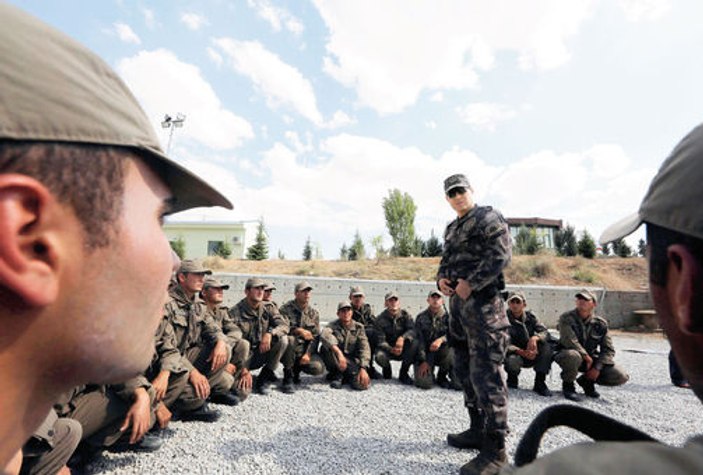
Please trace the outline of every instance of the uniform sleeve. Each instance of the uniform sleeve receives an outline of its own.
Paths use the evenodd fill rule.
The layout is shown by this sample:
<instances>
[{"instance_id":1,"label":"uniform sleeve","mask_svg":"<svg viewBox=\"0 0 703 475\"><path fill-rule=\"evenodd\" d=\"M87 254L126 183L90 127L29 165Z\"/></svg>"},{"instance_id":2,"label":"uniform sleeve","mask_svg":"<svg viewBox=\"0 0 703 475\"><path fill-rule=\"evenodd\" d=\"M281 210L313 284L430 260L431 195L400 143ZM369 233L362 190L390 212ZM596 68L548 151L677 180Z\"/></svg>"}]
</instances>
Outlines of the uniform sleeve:
<instances>
[{"instance_id":1,"label":"uniform sleeve","mask_svg":"<svg viewBox=\"0 0 703 475\"><path fill-rule=\"evenodd\" d=\"M450 252L448 246L444 245L442 255L439 266L436 278L437 284L437 288L439 289L438 283L440 279L445 278L449 278L448 270L450 261ZM444 238L444 242L446 243L450 228L453 224L449 224L445 230Z\"/></svg>"},{"instance_id":2,"label":"uniform sleeve","mask_svg":"<svg viewBox=\"0 0 703 475\"><path fill-rule=\"evenodd\" d=\"M558 327L560 335L559 343L563 348L576 350L583 356L589 355L586 350L579 342L576 334L570 324L570 313L568 312L561 315L559 321Z\"/></svg>"},{"instance_id":3,"label":"uniform sleeve","mask_svg":"<svg viewBox=\"0 0 703 475\"><path fill-rule=\"evenodd\" d=\"M227 342L230 347L234 347L238 342L242 340L243 336L241 329L234 322L229 313L224 313L222 321L222 331L227 338Z\"/></svg>"},{"instance_id":4,"label":"uniform sleeve","mask_svg":"<svg viewBox=\"0 0 703 475\"><path fill-rule=\"evenodd\" d=\"M538 319L536 315L531 314L534 319L534 335L532 336L537 336L539 339L539 341L545 342L547 341L548 331L547 327Z\"/></svg>"},{"instance_id":5,"label":"uniform sleeve","mask_svg":"<svg viewBox=\"0 0 703 475\"><path fill-rule=\"evenodd\" d=\"M419 343L418 347L417 358L420 363L425 362L426 360L426 349L429 345L428 341L430 334L430 329L426 318L424 318L423 313L417 316L415 323L415 333Z\"/></svg>"},{"instance_id":6,"label":"uniform sleeve","mask_svg":"<svg viewBox=\"0 0 703 475\"><path fill-rule=\"evenodd\" d=\"M265 311L269 312L269 320L270 330L272 335L281 338L289 334L290 328L288 319L275 309L272 307L266 307Z\"/></svg>"},{"instance_id":7,"label":"uniform sleeve","mask_svg":"<svg viewBox=\"0 0 703 475\"><path fill-rule=\"evenodd\" d=\"M412 316L406 313L406 318L405 320L403 337L405 341L412 341L417 336L415 335L414 322Z\"/></svg>"},{"instance_id":8,"label":"uniform sleeve","mask_svg":"<svg viewBox=\"0 0 703 475\"><path fill-rule=\"evenodd\" d=\"M203 327L203 340L207 343L213 345L220 341L227 343L227 338L223 332L219 324L215 320L209 312L205 312L202 323Z\"/></svg>"},{"instance_id":9,"label":"uniform sleeve","mask_svg":"<svg viewBox=\"0 0 703 475\"><path fill-rule=\"evenodd\" d=\"M476 266L470 269L466 279L474 292L482 289L495 281L504 269L510 263L512 248L512 241L509 233L507 224L498 213L492 212L487 215L485 227L483 234L485 244L482 257Z\"/></svg>"},{"instance_id":10,"label":"uniform sleeve","mask_svg":"<svg viewBox=\"0 0 703 475\"><path fill-rule=\"evenodd\" d=\"M339 344L338 340L334 334L333 328L329 325L323 329L320 336L320 341L324 348L331 350L332 346L336 346Z\"/></svg>"},{"instance_id":11,"label":"uniform sleeve","mask_svg":"<svg viewBox=\"0 0 703 475\"><path fill-rule=\"evenodd\" d=\"M123 383L111 385L110 388L119 398L126 402L131 404L134 400L134 394L138 388L144 388L147 392L152 403L154 402L154 392L150 383L144 375L139 375L132 378Z\"/></svg>"},{"instance_id":12,"label":"uniform sleeve","mask_svg":"<svg viewBox=\"0 0 703 475\"><path fill-rule=\"evenodd\" d=\"M311 313L312 320L312 324L310 330L314 338L318 338L320 335L320 329L319 312L315 309L313 309Z\"/></svg>"},{"instance_id":13,"label":"uniform sleeve","mask_svg":"<svg viewBox=\"0 0 703 475\"><path fill-rule=\"evenodd\" d=\"M160 330L157 334L155 345L158 364L161 371L168 371L171 373L179 373L182 369L180 364L181 356L176 344L174 331L172 325L165 317L161 324Z\"/></svg>"},{"instance_id":14,"label":"uniform sleeve","mask_svg":"<svg viewBox=\"0 0 703 475\"><path fill-rule=\"evenodd\" d=\"M594 367L600 371L604 365L610 365L614 364L615 350L610 334L607 330L600 344L600 349L598 359L594 363Z\"/></svg>"},{"instance_id":15,"label":"uniform sleeve","mask_svg":"<svg viewBox=\"0 0 703 475\"><path fill-rule=\"evenodd\" d=\"M371 352L370 347L366 333L363 327L359 332L357 342L357 358L359 365L363 368L368 368L370 363L371 356Z\"/></svg>"},{"instance_id":16,"label":"uniform sleeve","mask_svg":"<svg viewBox=\"0 0 703 475\"><path fill-rule=\"evenodd\" d=\"M390 351L392 347L388 342L386 338L386 333L384 327L384 314L381 314L376 320L374 324L374 328L376 329L377 337L377 348L382 349L386 351Z\"/></svg>"}]
</instances>

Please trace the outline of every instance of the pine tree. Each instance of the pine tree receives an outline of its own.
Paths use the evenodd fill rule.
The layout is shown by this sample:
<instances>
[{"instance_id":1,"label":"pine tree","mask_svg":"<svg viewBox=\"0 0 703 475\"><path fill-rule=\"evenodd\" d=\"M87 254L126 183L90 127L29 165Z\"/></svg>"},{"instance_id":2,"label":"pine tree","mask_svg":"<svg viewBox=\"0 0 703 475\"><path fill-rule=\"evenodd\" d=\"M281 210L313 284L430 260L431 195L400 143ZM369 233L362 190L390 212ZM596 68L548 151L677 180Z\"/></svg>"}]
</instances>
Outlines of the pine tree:
<instances>
[{"instance_id":1,"label":"pine tree","mask_svg":"<svg viewBox=\"0 0 703 475\"><path fill-rule=\"evenodd\" d=\"M441 256L443 251L443 247L441 242L435 235L432 229L430 238L424 243L423 250L423 257L432 257Z\"/></svg>"},{"instance_id":2,"label":"pine tree","mask_svg":"<svg viewBox=\"0 0 703 475\"><path fill-rule=\"evenodd\" d=\"M646 254L646 244L645 240L641 238L638 243L638 255L642 257L644 257Z\"/></svg>"},{"instance_id":3,"label":"pine tree","mask_svg":"<svg viewBox=\"0 0 703 475\"><path fill-rule=\"evenodd\" d=\"M361 260L365 259L366 255L365 248L359 232L357 229L352 244L349 249L348 258L352 261Z\"/></svg>"},{"instance_id":4,"label":"pine tree","mask_svg":"<svg viewBox=\"0 0 703 475\"><path fill-rule=\"evenodd\" d=\"M340 260L345 261L349 260L349 250L345 242L343 244L340 250Z\"/></svg>"},{"instance_id":5,"label":"pine tree","mask_svg":"<svg viewBox=\"0 0 703 475\"><path fill-rule=\"evenodd\" d=\"M263 219L260 219L254 244L247 249L246 257L250 260L263 260L268 259L268 241L265 231Z\"/></svg>"},{"instance_id":6,"label":"pine tree","mask_svg":"<svg viewBox=\"0 0 703 475\"><path fill-rule=\"evenodd\" d=\"M303 252L302 256L304 261L309 261L312 259L313 251L310 239L310 236L308 236L304 246Z\"/></svg>"},{"instance_id":7,"label":"pine tree","mask_svg":"<svg viewBox=\"0 0 703 475\"><path fill-rule=\"evenodd\" d=\"M521 226L516 236L513 251L515 254L522 255L520 254L532 255L536 254L543 246L542 242L538 239L535 228L528 228L524 226Z\"/></svg>"},{"instance_id":8,"label":"pine tree","mask_svg":"<svg viewBox=\"0 0 703 475\"><path fill-rule=\"evenodd\" d=\"M581 238L578 242L577 246L578 250L578 254L586 258L591 259L595 258L596 248L595 241L587 230L584 230Z\"/></svg>"}]
</instances>

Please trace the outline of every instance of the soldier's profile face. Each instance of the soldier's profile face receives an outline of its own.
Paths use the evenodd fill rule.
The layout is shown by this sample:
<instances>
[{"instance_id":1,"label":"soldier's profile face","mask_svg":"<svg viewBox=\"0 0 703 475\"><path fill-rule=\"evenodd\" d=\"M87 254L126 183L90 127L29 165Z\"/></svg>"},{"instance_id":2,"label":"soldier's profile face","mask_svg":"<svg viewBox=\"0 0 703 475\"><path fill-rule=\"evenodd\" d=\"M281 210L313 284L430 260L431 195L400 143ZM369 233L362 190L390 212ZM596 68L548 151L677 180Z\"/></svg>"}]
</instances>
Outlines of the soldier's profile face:
<instances>
[{"instance_id":1,"label":"soldier's profile face","mask_svg":"<svg viewBox=\"0 0 703 475\"><path fill-rule=\"evenodd\" d=\"M179 281L182 287L187 291L191 293L197 293L201 291L203 287L205 277L205 273L187 273L179 275Z\"/></svg>"},{"instance_id":2,"label":"soldier's profile face","mask_svg":"<svg viewBox=\"0 0 703 475\"><path fill-rule=\"evenodd\" d=\"M219 304L223 302L224 298L224 290L220 287L209 287L202 290L203 299L208 303L215 304Z\"/></svg>"},{"instance_id":3,"label":"soldier's profile face","mask_svg":"<svg viewBox=\"0 0 703 475\"><path fill-rule=\"evenodd\" d=\"M513 314L517 316L522 314L524 310L526 305L521 299L517 298L512 298L508 303L510 309Z\"/></svg>"},{"instance_id":4,"label":"soldier's profile face","mask_svg":"<svg viewBox=\"0 0 703 475\"><path fill-rule=\"evenodd\" d=\"M260 303L263 299L264 289L263 285L259 287L251 287L245 290L245 294L250 303Z\"/></svg>"},{"instance_id":5,"label":"soldier's profile face","mask_svg":"<svg viewBox=\"0 0 703 475\"><path fill-rule=\"evenodd\" d=\"M297 292L295 292L295 298L298 304L302 305L306 305L310 302L311 289L304 289Z\"/></svg>"},{"instance_id":6,"label":"soldier's profile face","mask_svg":"<svg viewBox=\"0 0 703 475\"><path fill-rule=\"evenodd\" d=\"M273 290L271 289L269 290L265 290L263 294L263 301L271 301L272 299L272 294Z\"/></svg>"}]
</instances>

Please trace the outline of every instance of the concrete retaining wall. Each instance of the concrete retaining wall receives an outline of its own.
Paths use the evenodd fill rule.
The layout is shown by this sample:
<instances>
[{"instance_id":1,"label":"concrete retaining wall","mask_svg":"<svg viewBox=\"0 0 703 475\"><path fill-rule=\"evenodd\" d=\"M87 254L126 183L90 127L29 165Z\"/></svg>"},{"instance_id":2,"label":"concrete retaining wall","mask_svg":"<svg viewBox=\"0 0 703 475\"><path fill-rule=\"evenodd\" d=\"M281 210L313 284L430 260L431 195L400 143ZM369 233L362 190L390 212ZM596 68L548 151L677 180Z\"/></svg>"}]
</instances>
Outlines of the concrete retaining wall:
<instances>
[{"instance_id":1,"label":"concrete retaining wall","mask_svg":"<svg viewBox=\"0 0 703 475\"><path fill-rule=\"evenodd\" d=\"M322 321L330 321L336 318L336 306L339 301L347 298L351 286L362 285L366 294L366 302L372 305L376 314L383 310L384 295L393 289L399 293L402 307L415 316L427 306L426 300L428 292L436 286L433 282L387 281L330 278L326 277L308 277L304 278L313 286L312 305L319 310ZM579 289L574 287L528 286L508 286L508 290L520 290L524 292L530 309L550 328L555 328L560 314L574 307L574 295ZM606 316L613 328L619 328L636 324L632 311L653 308L648 292L613 292L600 288L589 288L598 297L599 303L598 314ZM267 275L259 275L263 279L273 281L277 288L273 295L276 302L280 305L293 298L294 286L303 279L297 276ZM231 306L244 297L244 284L251 275L228 273L216 273L217 277L232 286L225 294L225 304Z\"/></svg>"}]
</instances>

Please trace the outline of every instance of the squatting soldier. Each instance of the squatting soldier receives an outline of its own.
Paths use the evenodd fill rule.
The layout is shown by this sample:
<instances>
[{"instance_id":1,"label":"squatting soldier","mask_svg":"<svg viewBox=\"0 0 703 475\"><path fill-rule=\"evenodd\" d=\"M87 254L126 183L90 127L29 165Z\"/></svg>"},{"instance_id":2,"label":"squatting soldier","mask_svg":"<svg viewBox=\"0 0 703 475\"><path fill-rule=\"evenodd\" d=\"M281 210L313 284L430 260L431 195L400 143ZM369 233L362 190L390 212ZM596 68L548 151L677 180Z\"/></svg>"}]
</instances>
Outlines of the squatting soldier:
<instances>
[{"instance_id":1,"label":"squatting soldier","mask_svg":"<svg viewBox=\"0 0 703 475\"><path fill-rule=\"evenodd\" d=\"M442 294L436 290L431 290L427 296L428 308L418 314L415 320L415 333L418 343L418 347L415 365L415 385L423 389L430 389L435 381L434 372L435 367L439 368L435 382L441 387L448 388L452 386L448 376L453 373L453 352L447 343L448 321L448 316L444 308Z\"/></svg>"},{"instance_id":2,"label":"squatting soldier","mask_svg":"<svg viewBox=\"0 0 703 475\"><path fill-rule=\"evenodd\" d=\"M278 312L278 305L273 299L272 295L274 290L276 290L275 284L271 281L267 281L264 288L263 301L265 305L272 305Z\"/></svg>"},{"instance_id":3,"label":"squatting soldier","mask_svg":"<svg viewBox=\"0 0 703 475\"><path fill-rule=\"evenodd\" d=\"M52 408L44 421L35 431L31 438L25 443L22 449L23 459L20 473L25 475L58 474L64 475L71 472L65 466L81 440L82 428L78 421L68 418L59 418ZM11 469L8 473L13 473Z\"/></svg>"},{"instance_id":4,"label":"squatting soldier","mask_svg":"<svg viewBox=\"0 0 703 475\"><path fill-rule=\"evenodd\" d=\"M446 227L444 249L437 276L437 286L444 295L450 296L451 319L460 319L466 341L466 351L455 351L455 366L468 380L462 382L471 421L469 431L448 435L448 443L454 446L480 449L479 455L461 468L461 474L479 473L484 474L497 473L507 462L505 439L508 428L507 421L508 395L501 369L508 341L507 330L509 326L500 292L504 287L503 270L511 259L511 240L506 221L499 212L488 206L479 206L474 203L472 189L465 175L457 174L447 178L444 183L446 199L458 216Z\"/></svg>"},{"instance_id":5,"label":"squatting soldier","mask_svg":"<svg viewBox=\"0 0 703 475\"><path fill-rule=\"evenodd\" d=\"M183 357L181 363L190 370L189 381L194 387L199 398L205 398L210 396L213 402L230 405L234 405L239 402L231 396L230 391L234 381L232 376L223 370L231 355L226 343L226 338L220 328L208 313L206 305L199 296L203 286L205 275L210 275L211 271L203 267L199 261L183 260L176 274L178 285L169 291L169 300L165 306L165 312L173 328L177 348Z\"/></svg>"},{"instance_id":6,"label":"squatting soldier","mask_svg":"<svg viewBox=\"0 0 703 475\"><path fill-rule=\"evenodd\" d=\"M398 378L401 383L409 385L414 383L408 372L416 357L418 345L414 333L414 322L412 316L405 310L401 308L398 294L394 290L385 294L385 310L378 316L374 325L378 337L375 361L381 366L384 379L390 379L392 375L391 360L401 360L402 362Z\"/></svg>"},{"instance_id":7,"label":"squatting soldier","mask_svg":"<svg viewBox=\"0 0 703 475\"><path fill-rule=\"evenodd\" d=\"M595 295L591 292L585 289L576 293L576 308L561 315L558 324L558 329L560 333L559 350L555 356L555 360L562 370L561 374L563 394L568 399L579 402L581 398L576 392L574 380L580 385L588 397L597 398L601 395L595 390L595 384L610 386L616 386L621 385L628 381L629 377L625 371L614 363L615 350L608 329L607 321L594 313L597 302ZM583 374L577 378L579 371Z\"/></svg>"},{"instance_id":8,"label":"squatting soldier","mask_svg":"<svg viewBox=\"0 0 703 475\"><path fill-rule=\"evenodd\" d=\"M245 284L245 297L234 306L230 308L229 313L234 323L241 329L243 337L250 343L250 349L249 356L245 365L250 371L255 369L262 368L254 385L254 390L260 394L268 394L267 384L276 380L275 371L288 345L288 336L289 326L287 320L272 306L263 304L263 295L266 284L261 278L249 278Z\"/></svg>"},{"instance_id":9,"label":"squatting soldier","mask_svg":"<svg viewBox=\"0 0 703 475\"><path fill-rule=\"evenodd\" d=\"M301 282L295 285L294 294L295 298L284 304L280 309L280 313L289 320L289 344L282 360L284 371L283 390L292 392L291 383L299 384L301 370L307 374L318 376L324 372L324 364L318 353L320 331L319 312L310 305L310 294L313 287L307 282Z\"/></svg>"},{"instance_id":10,"label":"squatting soldier","mask_svg":"<svg viewBox=\"0 0 703 475\"><path fill-rule=\"evenodd\" d=\"M359 322L364 326L371 350L372 356L368 371L371 378L375 379L380 376L373 366L373 356L376 351L376 346L378 338L375 326L376 317L370 304L366 303L364 289L360 286L352 286L350 289L349 300L352 306L353 314L353 320Z\"/></svg>"},{"instance_id":11,"label":"squatting soldier","mask_svg":"<svg viewBox=\"0 0 703 475\"><path fill-rule=\"evenodd\" d=\"M518 388L518 377L522 367L534 368L535 378L533 390L543 396L548 397L553 395L546 384L546 375L550 372L553 355L552 348L548 340L548 330L531 311L526 310L526 300L523 292L514 292L509 295L507 316L511 325L509 329L510 339L505 364L505 369L508 376L507 381L508 388Z\"/></svg>"},{"instance_id":12,"label":"squatting soldier","mask_svg":"<svg viewBox=\"0 0 703 475\"><path fill-rule=\"evenodd\" d=\"M224 290L229 290L229 286L210 276L209 276L205 278L201 295L207 306L207 311L224 334L231 353L230 361L225 366L225 371L234 377L234 382L231 389L232 394L236 396L237 400L242 401L247 398L251 390L251 378L248 374L249 370L244 366L250 350L250 344L242 335L241 329L234 323L228 312L228 307L223 304L224 298Z\"/></svg>"},{"instance_id":13,"label":"squatting soldier","mask_svg":"<svg viewBox=\"0 0 703 475\"><path fill-rule=\"evenodd\" d=\"M370 360L370 348L363 325L352 320L352 304L348 301L343 301L338 304L337 313L338 319L330 323L321 333L321 355L327 368L328 374L327 379L331 381L330 387L337 389L341 388L343 384L350 384L355 390L367 390L370 384L370 378L367 371Z\"/></svg>"}]
</instances>

